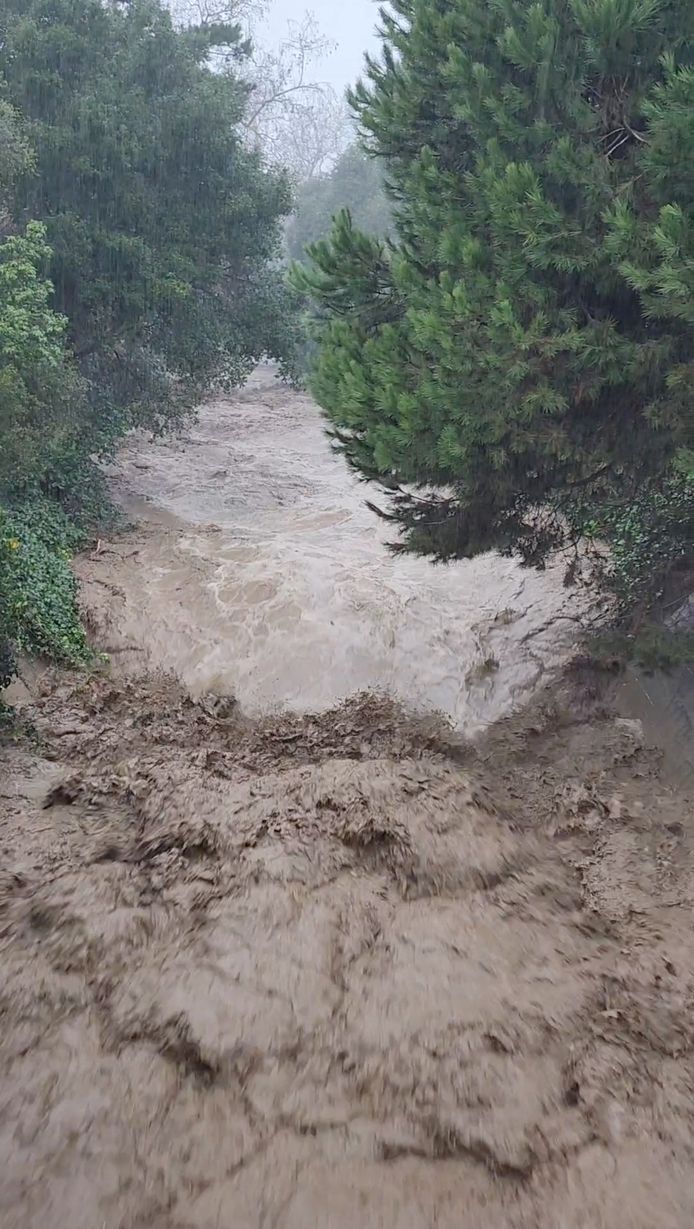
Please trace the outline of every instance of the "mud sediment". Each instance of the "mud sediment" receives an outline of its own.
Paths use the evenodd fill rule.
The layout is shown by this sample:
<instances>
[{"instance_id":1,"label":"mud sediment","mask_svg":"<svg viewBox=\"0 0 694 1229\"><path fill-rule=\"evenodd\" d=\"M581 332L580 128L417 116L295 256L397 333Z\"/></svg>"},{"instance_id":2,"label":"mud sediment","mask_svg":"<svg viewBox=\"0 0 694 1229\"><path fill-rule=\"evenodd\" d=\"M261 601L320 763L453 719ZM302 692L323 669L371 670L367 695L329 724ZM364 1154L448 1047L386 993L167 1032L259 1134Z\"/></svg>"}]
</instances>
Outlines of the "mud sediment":
<instances>
[{"instance_id":1,"label":"mud sediment","mask_svg":"<svg viewBox=\"0 0 694 1229\"><path fill-rule=\"evenodd\" d=\"M500 1229L686 1229L694 1217L694 991L692 815L689 801L665 785L635 723L621 721L567 684L497 726L473 748L432 719L414 722L388 701L364 695L320 717L274 717L254 722L192 702L174 681L54 678L32 702L38 745L3 752L0 905L0 1220L9 1229L142 1229L304 1229L310 1225L340 1229Z\"/></svg>"}]
</instances>

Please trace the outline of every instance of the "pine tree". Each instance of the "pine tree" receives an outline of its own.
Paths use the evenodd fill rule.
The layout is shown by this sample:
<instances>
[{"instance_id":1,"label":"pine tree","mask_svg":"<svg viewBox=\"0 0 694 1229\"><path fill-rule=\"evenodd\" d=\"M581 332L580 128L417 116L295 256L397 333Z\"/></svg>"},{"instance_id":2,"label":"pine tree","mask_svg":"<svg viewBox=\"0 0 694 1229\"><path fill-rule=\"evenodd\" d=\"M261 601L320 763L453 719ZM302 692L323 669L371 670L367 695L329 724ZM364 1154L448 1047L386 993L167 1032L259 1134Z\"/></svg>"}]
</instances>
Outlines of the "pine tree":
<instances>
[{"instance_id":1,"label":"pine tree","mask_svg":"<svg viewBox=\"0 0 694 1229\"><path fill-rule=\"evenodd\" d=\"M391 514L402 529L404 546L441 558L466 557L495 547L540 565L564 536L575 507L599 509L632 500L647 486L665 482L694 437L694 7L689 0L396 0L383 15L383 54L352 94L365 142L383 162L395 210L394 239L381 243L358 233L347 213L337 219L332 236L310 248L311 266L295 270L294 282L316 300L320 348L312 386L346 455L361 472L393 489Z\"/></svg>"}]
</instances>

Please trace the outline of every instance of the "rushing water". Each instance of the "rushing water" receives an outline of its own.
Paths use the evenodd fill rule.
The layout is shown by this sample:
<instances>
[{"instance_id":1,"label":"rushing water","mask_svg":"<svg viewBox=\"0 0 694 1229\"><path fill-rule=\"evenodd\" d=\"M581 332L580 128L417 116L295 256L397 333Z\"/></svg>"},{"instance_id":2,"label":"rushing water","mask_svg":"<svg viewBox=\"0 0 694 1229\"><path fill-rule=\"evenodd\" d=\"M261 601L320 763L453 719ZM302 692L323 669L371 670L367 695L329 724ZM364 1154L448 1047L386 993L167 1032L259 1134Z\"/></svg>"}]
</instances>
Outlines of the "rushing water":
<instances>
[{"instance_id":1,"label":"rushing water","mask_svg":"<svg viewBox=\"0 0 694 1229\"><path fill-rule=\"evenodd\" d=\"M115 655L134 646L147 664L174 670L194 692L232 693L250 713L278 707L321 709L358 690L382 688L415 708L443 710L459 725L474 731L525 698L545 674L565 656L575 634L575 597L563 590L559 573L536 574L495 556L436 567L424 559L392 556L386 544L393 531L366 508L367 489L330 448L318 410L307 397L290 392L262 370L235 399L205 405L186 436L156 444L134 440L122 452L113 476L115 494L141 527L112 549L85 563L82 576L87 606L100 605ZM113 581L107 606L98 597L106 574Z\"/></svg>"}]
</instances>

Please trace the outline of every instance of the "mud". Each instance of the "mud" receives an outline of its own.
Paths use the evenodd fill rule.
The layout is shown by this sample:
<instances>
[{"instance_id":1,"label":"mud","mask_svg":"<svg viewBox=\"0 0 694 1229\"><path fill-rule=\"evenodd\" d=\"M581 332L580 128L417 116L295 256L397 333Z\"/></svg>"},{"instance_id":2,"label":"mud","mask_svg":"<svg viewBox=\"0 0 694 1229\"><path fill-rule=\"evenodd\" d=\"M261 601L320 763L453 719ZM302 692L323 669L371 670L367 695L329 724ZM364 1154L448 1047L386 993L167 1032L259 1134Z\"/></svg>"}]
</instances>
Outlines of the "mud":
<instances>
[{"instance_id":1,"label":"mud","mask_svg":"<svg viewBox=\"0 0 694 1229\"><path fill-rule=\"evenodd\" d=\"M45 679L31 710L39 745L5 749L2 784L0 1218L7 1229L140 1229L255 1229L456 1227L686 1229L694 1214L694 959L692 943L692 814L685 799L660 784L657 758L643 747L638 725L611 717L576 678L498 725L474 748L435 720L412 721L390 701L364 696L318 717L223 718L191 700L176 682Z\"/></svg>"},{"instance_id":2,"label":"mud","mask_svg":"<svg viewBox=\"0 0 694 1229\"><path fill-rule=\"evenodd\" d=\"M545 685L570 652L577 604L552 575L533 576L492 557L445 571L390 557L363 508L363 495L327 451L313 407L261 383L236 402L208 407L186 441L126 449L112 475L117 498L145 521L113 542L99 543L78 565L85 616L111 667L84 679L28 670L20 704L31 736L0 749L0 1223L4 1229L660 1229L688 1229L694 1222L694 816L690 798L661 774L661 759L644 745L641 724L615 717L603 687L580 665Z\"/></svg>"}]
</instances>

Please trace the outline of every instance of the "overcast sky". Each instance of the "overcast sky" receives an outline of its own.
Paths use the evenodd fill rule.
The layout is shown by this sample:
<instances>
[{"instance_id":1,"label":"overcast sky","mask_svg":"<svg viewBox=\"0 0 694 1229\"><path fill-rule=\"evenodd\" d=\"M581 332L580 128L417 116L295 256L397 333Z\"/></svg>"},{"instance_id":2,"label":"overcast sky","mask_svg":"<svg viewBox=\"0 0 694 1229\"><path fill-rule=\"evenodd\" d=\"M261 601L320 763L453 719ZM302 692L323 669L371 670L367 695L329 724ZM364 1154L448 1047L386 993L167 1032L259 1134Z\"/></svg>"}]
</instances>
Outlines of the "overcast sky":
<instances>
[{"instance_id":1,"label":"overcast sky","mask_svg":"<svg viewBox=\"0 0 694 1229\"><path fill-rule=\"evenodd\" d=\"M316 76L330 82L338 92L353 84L362 71L365 50L378 51L378 41L375 35L375 27L378 21L379 0L307 0L271 0L271 6L265 25L268 43L277 43L286 32L288 20L300 21L308 9L315 15L324 35L339 45L327 58L316 65Z\"/></svg>"}]
</instances>

